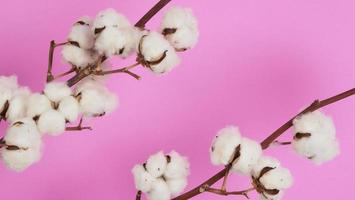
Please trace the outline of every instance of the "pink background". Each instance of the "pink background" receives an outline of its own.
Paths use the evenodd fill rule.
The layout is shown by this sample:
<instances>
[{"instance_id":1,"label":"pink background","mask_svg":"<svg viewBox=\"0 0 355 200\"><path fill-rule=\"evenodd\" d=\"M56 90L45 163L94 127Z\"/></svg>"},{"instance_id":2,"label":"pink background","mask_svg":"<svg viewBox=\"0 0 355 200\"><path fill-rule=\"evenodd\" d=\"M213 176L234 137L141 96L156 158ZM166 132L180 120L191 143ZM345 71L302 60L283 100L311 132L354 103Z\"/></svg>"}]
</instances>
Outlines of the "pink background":
<instances>
[{"instance_id":1,"label":"pink background","mask_svg":"<svg viewBox=\"0 0 355 200\"><path fill-rule=\"evenodd\" d=\"M316 98L325 98L353 87L355 82L355 1L351 0L229 0L223 1L207 0L201 1L175 0L170 5L191 6L199 19L201 38L196 48L181 55L183 61L177 69L164 77L156 77L144 69L134 70L144 78L139 82L126 75L115 75L110 82L110 87L120 95L121 106L114 114L87 123L94 127L93 132L68 133L56 138L47 137L43 160L24 172L17 174L0 166L0 187L1 199L33 199L40 200L103 199L107 200L134 199L135 191L130 170L135 163L144 162L148 155L162 149L168 152L173 149L189 157L191 164L190 189L221 169L210 164L208 151L211 141L217 130L228 124L237 124L245 135L260 141L293 115L302 107L307 105ZM93 16L102 8L113 7L125 14L135 23L157 0L132 0L128 1L110 0L101 1L73 0L52 1L2 0L0 10L1 27L0 36L0 73L4 75L18 74L21 84L30 86L34 90L41 90L45 76L48 46L51 39L63 42L71 24L84 13ZM285 200L310 199L348 199L353 196L355 169L354 155L355 145L354 127L355 117L355 96L329 107L324 110L334 117L343 153L332 162L318 167L299 157L286 146L270 150L266 154L277 156L285 166L291 169L295 178L295 185L286 192ZM247 179L235 175L228 187L232 190L246 189ZM204 194L194 199L224 199L210 194ZM147 27L156 28L162 15L158 15ZM57 56L57 72L67 69ZM123 62L117 59L114 65L123 67ZM289 140L291 134L285 134L284 141ZM6 126L1 125L1 136Z\"/></svg>"}]
</instances>

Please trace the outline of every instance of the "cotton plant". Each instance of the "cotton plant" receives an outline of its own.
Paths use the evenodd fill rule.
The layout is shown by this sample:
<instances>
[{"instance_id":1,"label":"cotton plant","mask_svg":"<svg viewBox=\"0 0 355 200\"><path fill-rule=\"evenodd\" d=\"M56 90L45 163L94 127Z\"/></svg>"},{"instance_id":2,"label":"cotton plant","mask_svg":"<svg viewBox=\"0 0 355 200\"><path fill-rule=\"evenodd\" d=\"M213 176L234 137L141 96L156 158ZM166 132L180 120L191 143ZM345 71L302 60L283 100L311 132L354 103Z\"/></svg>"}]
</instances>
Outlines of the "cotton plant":
<instances>
[{"instance_id":1,"label":"cotton plant","mask_svg":"<svg viewBox=\"0 0 355 200\"><path fill-rule=\"evenodd\" d=\"M162 21L161 25L177 28L176 34L168 36L162 29L152 30L145 27L146 21L135 24L131 23L125 15L112 8L108 8L98 12L96 16L91 17L86 15L78 18L71 26L64 42L58 43L52 40L50 44L47 77L47 82L44 86L42 91L32 91L27 87L18 85L17 76L0 76L0 119L9 122L9 126L3 138L0 138L0 147L2 159L8 168L17 171L22 171L39 161L42 153L42 136L58 136L67 131L78 131L92 128L82 125L85 119L102 117L111 113L119 106L119 97L107 87L108 75L116 73L124 73L140 80L140 76L131 71L134 67L141 66L148 69L155 74L165 74L175 68L181 62L178 53L182 44L185 50L190 49L196 44L198 37L197 21L190 9L179 7L178 11L173 8L168 10ZM169 195L173 196L179 193L186 185L186 173L179 166L187 163L177 152L172 152L165 158L169 158L165 175L153 176L156 180L150 196L157 196L166 184L169 189ZM57 75L52 74L54 52L57 47L61 47L61 54L63 61L69 65L69 70ZM111 64L110 59L116 57L124 59L135 55L137 61L130 66L117 69ZM75 74L66 81L60 80L73 73ZM149 16L144 16L142 20L149 20L154 14ZM151 164L147 164L150 170ZM160 180L164 177L164 183Z\"/></svg>"},{"instance_id":2,"label":"cotton plant","mask_svg":"<svg viewBox=\"0 0 355 200\"><path fill-rule=\"evenodd\" d=\"M189 163L187 159L175 151L173 151L166 155L161 151L150 156L147 161L143 164L139 164L134 166L132 170L132 175L133 173L136 189L141 193L145 193L148 200L168 200L180 194L184 190L187 185L187 178L189 174Z\"/></svg>"}]
</instances>

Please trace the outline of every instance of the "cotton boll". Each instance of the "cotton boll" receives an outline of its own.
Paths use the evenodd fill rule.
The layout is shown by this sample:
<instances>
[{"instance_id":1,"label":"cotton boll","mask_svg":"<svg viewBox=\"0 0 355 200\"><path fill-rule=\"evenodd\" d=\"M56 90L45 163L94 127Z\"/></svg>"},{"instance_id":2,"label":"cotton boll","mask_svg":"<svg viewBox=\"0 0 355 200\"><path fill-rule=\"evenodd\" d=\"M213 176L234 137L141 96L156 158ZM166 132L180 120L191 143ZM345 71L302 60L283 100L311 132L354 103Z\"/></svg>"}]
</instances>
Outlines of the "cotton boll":
<instances>
[{"instance_id":1,"label":"cotton boll","mask_svg":"<svg viewBox=\"0 0 355 200\"><path fill-rule=\"evenodd\" d=\"M139 29L135 27L129 27L121 29L123 35L125 39L125 42L124 47L121 53L120 52L120 57L125 58L126 58L131 55L135 52L137 51L138 46L140 39L143 35L144 31L142 31Z\"/></svg>"},{"instance_id":2,"label":"cotton boll","mask_svg":"<svg viewBox=\"0 0 355 200\"><path fill-rule=\"evenodd\" d=\"M260 178L260 182L265 188L270 189L276 189L281 190L289 188L292 184L293 182L293 178L289 170L285 168L281 167L277 167L277 168L271 170L266 173Z\"/></svg>"},{"instance_id":3,"label":"cotton boll","mask_svg":"<svg viewBox=\"0 0 355 200\"><path fill-rule=\"evenodd\" d=\"M152 187L154 182L156 179L149 174L144 168L142 165L136 165L132 170L133 175L134 177L136 189L145 193L146 193L151 190Z\"/></svg>"},{"instance_id":4,"label":"cotton boll","mask_svg":"<svg viewBox=\"0 0 355 200\"><path fill-rule=\"evenodd\" d=\"M72 92L69 86L64 82L49 82L51 83L47 83L44 90L44 94L52 101L57 103L63 99L71 95Z\"/></svg>"},{"instance_id":5,"label":"cotton boll","mask_svg":"<svg viewBox=\"0 0 355 200\"><path fill-rule=\"evenodd\" d=\"M250 175L253 168L257 163L262 154L262 149L259 143L255 141L251 140L247 138L242 138L241 146L240 151L240 155L238 159L233 163L232 170L239 172L245 175Z\"/></svg>"},{"instance_id":6,"label":"cotton boll","mask_svg":"<svg viewBox=\"0 0 355 200\"><path fill-rule=\"evenodd\" d=\"M187 179L185 178L180 178L176 179L168 179L166 182L169 188L170 192L173 197L177 196L182 192L183 192L187 185Z\"/></svg>"},{"instance_id":7,"label":"cotton boll","mask_svg":"<svg viewBox=\"0 0 355 200\"><path fill-rule=\"evenodd\" d=\"M9 101L12 97L14 91L18 88L17 77L15 76L8 76L10 77L4 76L0 76L0 112L2 112L7 101Z\"/></svg>"},{"instance_id":8,"label":"cotton boll","mask_svg":"<svg viewBox=\"0 0 355 200\"><path fill-rule=\"evenodd\" d=\"M62 56L65 61L70 64L80 69L85 68L90 65L94 63L95 63L96 59L97 61L98 55L91 51L80 48L72 44L66 44L68 45L64 45L62 51Z\"/></svg>"},{"instance_id":9,"label":"cotton boll","mask_svg":"<svg viewBox=\"0 0 355 200\"><path fill-rule=\"evenodd\" d=\"M166 167L166 169L164 173L164 177L169 179L184 178L188 176L189 172L189 163L187 159L187 158L181 156L181 155L174 151L173 151L167 156L169 157L168 161L169 161Z\"/></svg>"},{"instance_id":10,"label":"cotton boll","mask_svg":"<svg viewBox=\"0 0 355 200\"><path fill-rule=\"evenodd\" d=\"M159 177L163 175L166 169L167 165L167 159L165 155L164 155L162 151L150 156L147 161L146 166L147 171L154 177L156 178Z\"/></svg>"},{"instance_id":11,"label":"cotton boll","mask_svg":"<svg viewBox=\"0 0 355 200\"><path fill-rule=\"evenodd\" d=\"M66 126L65 118L63 114L55 110L51 109L40 115L40 116L37 123L39 131L43 134L47 133L47 134L55 136L62 134L65 130L65 126Z\"/></svg>"},{"instance_id":12,"label":"cotton boll","mask_svg":"<svg viewBox=\"0 0 355 200\"><path fill-rule=\"evenodd\" d=\"M1 153L2 159L8 168L19 172L24 170L34 163L40 159L41 155L41 150L42 142L35 123L32 119L28 118L24 118L13 123L11 125L8 129L6 134L4 140L7 146L15 146L20 148L16 150L12 149L9 149L5 147L1 149Z\"/></svg>"},{"instance_id":13,"label":"cotton boll","mask_svg":"<svg viewBox=\"0 0 355 200\"><path fill-rule=\"evenodd\" d=\"M319 111L315 111L313 112L309 112L300 116L295 118L293 122L294 133L301 133L320 134L330 136L335 136L336 132L334 124L331 118L328 116Z\"/></svg>"},{"instance_id":14,"label":"cotton boll","mask_svg":"<svg viewBox=\"0 0 355 200\"><path fill-rule=\"evenodd\" d=\"M175 50L165 38L160 34L156 32L150 32L149 34L142 37L141 42L140 49L139 49L145 63L144 64L152 70L155 74L160 74L171 71L174 67L178 65L180 62ZM165 55L164 59L157 63L156 62L163 58L164 54Z\"/></svg>"},{"instance_id":15,"label":"cotton boll","mask_svg":"<svg viewBox=\"0 0 355 200\"><path fill-rule=\"evenodd\" d=\"M147 199L150 200L170 200L171 195L170 192L169 188L167 184L163 179L159 178L154 182L152 186L152 190L147 193Z\"/></svg>"},{"instance_id":16,"label":"cotton boll","mask_svg":"<svg viewBox=\"0 0 355 200\"><path fill-rule=\"evenodd\" d=\"M79 46L80 48L88 50L92 48L93 47L95 38L90 26L92 22L92 20L87 16L83 16L85 17L80 18L72 27L68 37L68 41L72 42L76 42Z\"/></svg>"},{"instance_id":17,"label":"cotton boll","mask_svg":"<svg viewBox=\"0 0 355 200\"><path fill-rule=\"evenodd\" d=\"M97 33L99 28L100 29L101 29L105 27L115 27L122 28L126 27L131 26L131 25L127 18L123 15L119 13L114 9L112 8L108 8L108 9L101 11L98 13L93 23L93 31Z\"/></svg>"},{"instance_id":18,"label":"cotton boll","mask_svg":"<svg viewBox=\"0 0 355 200\"><path fill-rule=\"evenodd\" d=\"M64 116L66 120L72 123L77 120L77 119L79 115L79 104L77 100L72 96L68 96L61 100L58 107L58 111Z\"/></svg>"},{"instance_id":19,"label":"cotton boll","mask_svg":"<svg viewBox=\"0 0 355 200\"><path fill-rule=\"evenodd\" d=\"M119 55L123 53L126 42L127 41L126 36L119 28L115 27L106 27L98 36L96 39L95 44L95 49L101 54L105 55L106 57L110 57L114 55Z\"/></svg>"},{"instance_id":20,"label":"cotton boll","mask_svg":"<svg viewBox=\"0 0 355 200\"><path fill-rule=\"evenodd\" d=\"M337 139L334 137L327 136L318 134L315 134L310 137L300 139L296 140L293 140L292 144L294 149L298 154L303 156L311 160L316 164L319 165L331 160L335 158L340 153L339 146Z\"/></svg>"},{"instance_id":21,"label":"cotton boll","mask_svg":"<svg viewBox=\"0 0 355 200\"><path fill-rule=\"evenodd\" d=\"M30 117L37 117L43 113L51 109L52 109L50 99L49 101L48 97L42 94L36 93L34 93L30 95L28 99L27 116Z\"/></svg>"},{"instance_id":22,"label":"cotton boll","mask_svg":"<svg viewBox=\"0 0 355 200\"><path fill-rule=\"evenodd\" d=\"M267 156L261 156L258 161L256 165L254 165L252 172L253 177L256 178L260 176L260 172L266 167L276 168L280 166L280 161L275 158Z\"/></svg>"},{"instance_id":23,"label":"cotton boll","mask_svg":"<svg viewBox=\"0 0 355 200\"><path fill-rule=\"evenodd\" d=\"M18 119L23 118L25 117L26 113L28 99L30 95L30 91L29 88L25 87L21 87L14 92L13 96L9 102L9 106L7 111L6 114L6 119L11 122L12 122Z\"/></svg>"},{"instance_id":24,"label":"cotton boll","mask_svg":"<svg viewBox=\"0 0 355 200\"><path fill-rule=\"evenodd\" d=\"M232 160L234 155L236 152L236 148L241 144L242 138L240 134L240 132L238 128L234 126L227 126L227 127L220 130L217 134L216 138L213 140L211 149L210 150L210 156L211 162L215 165L225 165L229 164Z\"/></svg>"},{"instance_id":25,"label":"cotton boll","mask_svg":"<svg viewBox=\"0 0 355 200\"><path fill-rule=\"evenodd\" d=\"M163 19L161 26L161 30L167 39L176 49L181 50L185 50L194 47L197 42L199 35L198 27L196 18L193 14L191 9L187 8L177 7L173 7L166 13Z\"/></svg>"},{"instance_id":26,"label":"cotton boll","mask_svg":"<svg viewBox=\"0 0 355 200\"><path fill-rule=\"evenodd\" d=\"M79 84L76 89L76 94L79 100L80 110L86 117L99 116L112 112L116 108L118 104L118 99L116 95L112 93L101 83L93 80L88 79Z\"/></svg>"}]
</instances>

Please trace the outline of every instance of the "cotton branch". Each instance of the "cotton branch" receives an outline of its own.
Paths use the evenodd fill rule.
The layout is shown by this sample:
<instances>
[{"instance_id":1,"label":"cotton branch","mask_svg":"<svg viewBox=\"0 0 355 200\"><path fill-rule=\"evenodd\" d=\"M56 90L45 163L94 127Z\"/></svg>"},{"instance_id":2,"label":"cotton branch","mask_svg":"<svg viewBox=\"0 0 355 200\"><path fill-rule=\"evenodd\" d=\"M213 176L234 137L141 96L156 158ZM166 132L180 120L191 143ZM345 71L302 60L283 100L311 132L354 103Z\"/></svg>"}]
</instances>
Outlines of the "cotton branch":
<instances>
[{"instance_id":1,"label":"cotton branch","mask_svg":"<svg viewBox=\"0 0 355 200\"><path fill-rule=\"evenodd\" d=\"M135 25L136 27L140 28L144 28L147 22L155 15L164 7L172 0L161 0L149 10Z\"/></svg>"},{"instance_id":2,"label":"cotton branch","mask_svg":"<svg viewBox=\"0 0 355 200\"><path fill-rule=\"evenodd\" d=\"M249 199L248 192L255 190L255 187L240 191L235 191L229 192L219 189L212 188L207 185L206 185L202 188L200 188L204 191L212 193L219 195L227 196L232 195L242 195L246 197L248 199Z\"/></svg>"},{"instance_id":3,"label":"cotton branch","mask_svg":"<svg viewBox=\"0 0 355 200\"><path fill-rule=\"evenodd\" d=\"M47 78L47 82L53 81L54 77L52 73L53 59L54 55L54 51L56 47L64 45L68 43L69 42L59 43L57 45L53 39L50 43L49 53L48 60L48 65Z\"/></svg>"},{"instance_id":4,"label":"cotton branch","mask_svg":"<svg viewBox=\"0 0 355 200\"><path fill-rule=\"evenodd\" d=\"M264 150L265 149L269 147L272 143L293 125L293 119L294 119L298 116L305 113L314 111L321 108L333 103L335 103L346 98L351 96L355 94L355 88L349 90L339 94L323 100L319 101L320 100L315 100L312 104L289 120L264 140L260 143ZM174 200L186 200L198 195L204 191L200 188L202 188L206 186L206 185L211 186L224 177L229 169L231 168L231 165L228 165L222 170L204 182L200 185L189 191L173 199Z\"/></svg>"}]
</instances>

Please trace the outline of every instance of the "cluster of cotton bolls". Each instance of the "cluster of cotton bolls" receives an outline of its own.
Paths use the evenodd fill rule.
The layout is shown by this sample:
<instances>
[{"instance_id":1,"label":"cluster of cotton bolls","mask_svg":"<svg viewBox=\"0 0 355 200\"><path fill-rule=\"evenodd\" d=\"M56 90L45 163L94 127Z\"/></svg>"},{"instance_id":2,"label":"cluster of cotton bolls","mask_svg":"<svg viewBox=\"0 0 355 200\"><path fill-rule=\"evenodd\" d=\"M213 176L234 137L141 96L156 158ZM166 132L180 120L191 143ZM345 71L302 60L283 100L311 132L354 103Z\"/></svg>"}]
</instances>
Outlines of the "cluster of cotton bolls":
<instances>
[{"instance_id":1,"label":"cluster of cotton bolls","mask_svg":"<svg viewBox=\"0 0 355 200\"><path fill-rule=\"evenodd\" d=\"M2 157L8 167L17 171L21 171L39 160L41 153L41 136L45 134L56 136L65 132L67 123L75 123L81 114L86 117L99 116L113 111L117 105L117 99L116 95L108 90L101 81L88 78L84 80L76 87L74 91L63 82L53 82L47 83L42 93L33 93L26 87L20 87L17 82L17 78L13 76L8 77L0 76L0 111L3 119L7 120L10 124L3 139L5 145L1 152Z\"/></svg>"},{"instance_id":2,"label":"cluster of cotton bolls","mask_svg":"<svg viewBox=\"0 0 355 200\"><path fill-rule=\"evenodd\" d=\"M210 154L211 162L215 165L222 165L226 166L231 164L231 170L248 176L253 177L253 182L256 189L261 195L263 199L275 200L281 198L282 194L282 190L288 188L292 183L292 177L290 173L287 169L281 167L279 162L275 159L270 158L262 155L262 149L259 143L245 137L242 137L238 128L234 126L227 126L219 131L212 143L212 146L210 150ZM266 167L270 167L269 171L265 171Z\"/></svg>"},{"instance_id":3,"label":"cluster of cotton bolls","mask_svg":"<svg viewBox=\"0 0 355 200\"><path fill-rule=\"evenodd\" d=\"M161 25L161 32L150 31L133 26L125 16L119 13L112 8L100 11L94 19L87 16L80 18L72 27L67 39L68 41L62 50L62 55L65 61L72 65L74 69L78 70L89 67L95 68L99 62L113 56L118 56L124 59L137 52L137 62L150 69L156 74L160 74L169 71L179 64L179 58L175 52L192 48L196 43L199 35L196 20L190 9L175 7L167 11Z\"/></svg>"},{"instance_id":4,"label":"cluster of cotton bolls","mask_svg":"<svg viewBox=\"0 0 355 200\"><path fill-rule=\"evenodd\" d=\"M320 111L314 111L301 115L297 117L293 120L293 125L294 135L292 143L294 150L299 154L311 160L318 165L333 159L339 154L339 144L336 137L336 130L333 122L331 118L327 116Z\"/></svg>"},{"instance_id":5,"label":"cluster of cotton bolls","mask_svg":"<svg viewBox=\"0 0 355 200\"><path fill-rule=\"evenodd\" d=\"M174 151L165 156L163 152L159 152L153 155L148 158L147 162L142 165L136 165L132 170L133 175L135 181L136 189L146 194L149 200L168 200L180 194L185 188L187 184L187 177L189 174L189 164L186 158Z\"/></svg>"}]
</instances>

